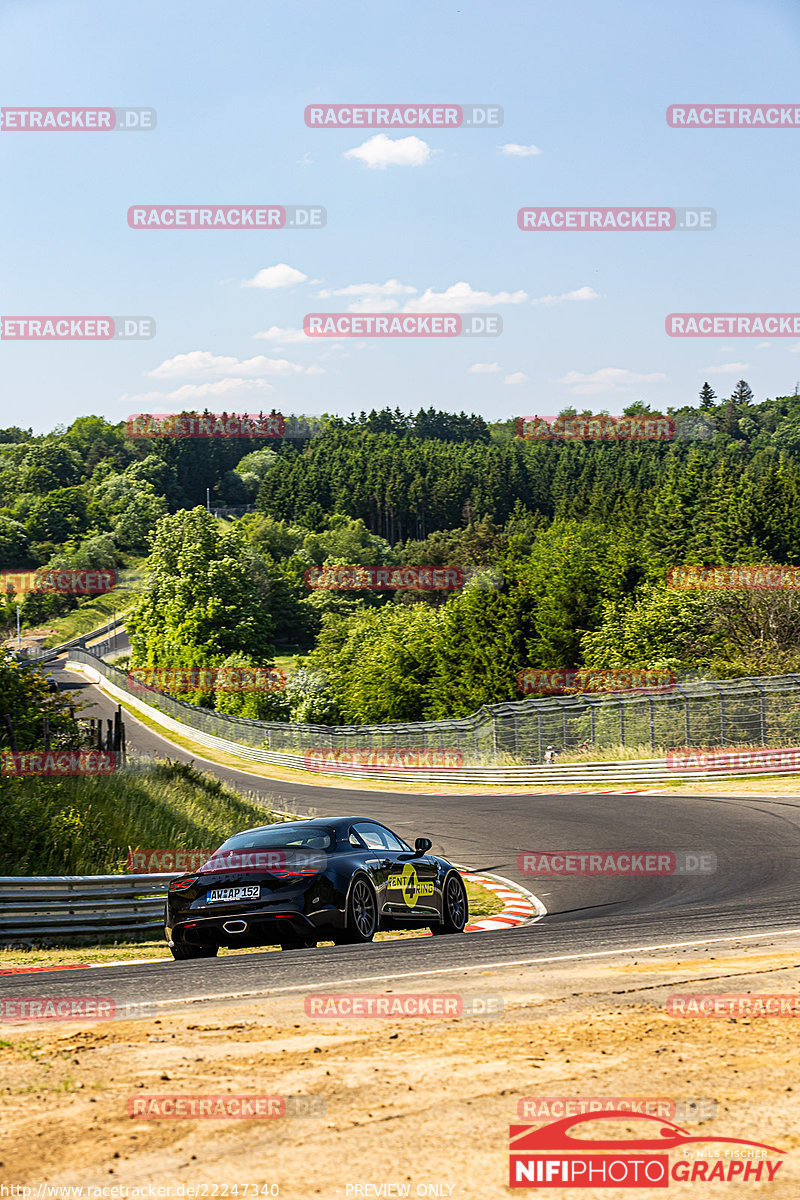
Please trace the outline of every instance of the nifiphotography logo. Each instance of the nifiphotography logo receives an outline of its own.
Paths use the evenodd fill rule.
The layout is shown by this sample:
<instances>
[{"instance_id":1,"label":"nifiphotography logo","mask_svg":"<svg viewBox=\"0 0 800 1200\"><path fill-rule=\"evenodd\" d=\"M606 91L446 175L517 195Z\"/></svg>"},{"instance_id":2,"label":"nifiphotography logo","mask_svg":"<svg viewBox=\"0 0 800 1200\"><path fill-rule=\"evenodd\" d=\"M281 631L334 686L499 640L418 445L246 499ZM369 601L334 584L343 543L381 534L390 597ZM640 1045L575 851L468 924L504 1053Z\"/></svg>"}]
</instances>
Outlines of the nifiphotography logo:
<instances>
[{"instance_id":1,"label":"nifiphotography logo","mask_svg":"<svg viewBox=\"0 0 800 1200\"><path fill-rule=\"evenodd\" d=\"M783 1163L768 1156L786 1153L772 1146L747 1140L706 1135L693 1136L679 1126L661 1117L610 1110L599 1113L566 1117L538 1128L530 1125L510 1125L510 1184L511 1188L532 1187L555 1188L645 1187L666 1188L671 1182L703 1182L740 1180L771 1183ZM609 1121L650 1121L649 1136L630 1139L572 1137L571 1129L583 1122ZM683 1148L673 1162L667 1152ZM703 1149L684 1149L702 1143Z\"/></svg>"},{"instance_id":2,"label":"nifiphotography logo","mask_svg":"<svg viewBox=\"0 0 800 1200\"><path fill-rule=\"evenodd\" d=\"M400 891L404 902L410 908L415 907L420 896L434 895L435 887L434 882L420 881L416 871L411 863L406 863L401 873L389 875L387 885L390 891Z\"/></svg>"}]
</instances>

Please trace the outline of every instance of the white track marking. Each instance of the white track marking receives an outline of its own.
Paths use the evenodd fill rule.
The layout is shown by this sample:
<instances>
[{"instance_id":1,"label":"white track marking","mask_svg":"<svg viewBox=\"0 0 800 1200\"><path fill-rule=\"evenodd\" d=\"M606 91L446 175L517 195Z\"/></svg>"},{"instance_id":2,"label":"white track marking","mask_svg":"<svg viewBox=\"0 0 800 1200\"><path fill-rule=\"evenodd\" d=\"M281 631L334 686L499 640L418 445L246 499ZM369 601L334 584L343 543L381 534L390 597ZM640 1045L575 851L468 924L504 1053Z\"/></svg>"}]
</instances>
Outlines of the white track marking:
<instances>
[{"instance_id":1,"label":"white track marking","mask_svg":"<svg viewBox=\"0 0 800 1200\"><path fill-rule=\"evenodd\" d=\"M657 951L701 947L729 942L749 941L800 934L800 927L786 930L772 931L768 930L753 934L735 935L676 943L668 943L630 947L619 947L606 950L556 956L540 957L421 970L392 974L392 981L399 979L446 975L534 965ZM202 1003L218 1000L226 1001L253 998L269 999L275 995L296 992L313 992L325 988L340 988L345 985L371 983L386 985L386 974L380 974L294 985L286 985L265 990L261 989L235 993L228 992L206 996L197 996L126 1004L130 1008Z\"/></svg>"}]
</instances>

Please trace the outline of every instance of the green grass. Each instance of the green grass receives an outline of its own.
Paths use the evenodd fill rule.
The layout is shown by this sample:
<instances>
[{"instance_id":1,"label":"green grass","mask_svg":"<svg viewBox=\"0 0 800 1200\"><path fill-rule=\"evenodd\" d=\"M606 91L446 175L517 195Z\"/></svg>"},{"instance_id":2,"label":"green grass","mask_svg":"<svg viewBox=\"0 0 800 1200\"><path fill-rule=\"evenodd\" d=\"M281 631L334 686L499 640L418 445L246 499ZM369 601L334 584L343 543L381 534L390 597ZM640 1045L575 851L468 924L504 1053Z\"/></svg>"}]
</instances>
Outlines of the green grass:
<instances>
[{"instance_id":1,"label":"green grass","mask_svg":"<svg viewBox=\"0 0 800 1200\"><path fill-rule=\"evenodd\" d=\"M502 911L504 904L495 893L487 890L480 885L472 882L465 882L467 892L469 908L469 917L470 921L490 916Z\"/></svg>"},{"instance_id":2,"label":"green grass","mask_svg":"<svg viewBox=\"0 0 800 1200\"><path fill-rule=\"evenodd\" d=\"M276 668L287 672L288 675L292 674L296 666L297 661L302 655L298 653L290 654L276 655L274 661Z\"/></svg>"},{"instance_id":3,"label":"green grass","mask_svg":"<svg viewBox=\"0 0 800 1200\"><path fill-rule=\"evenodd\" d=\"M584 750L567 751L557 756L554 765L561 765L571 763L606 762L648 760L665 757L667 753L667 748L658 746L654 748L648 743L634 746L601 746L597 745L591 746Z\"/></svg>"},{"instance_id":4,"label":"green grass","mask_svg":"<svg viewBox=\"0 0 800 1200\"><path fill-rule=\"evenodd\" d=\"M213 777L182 763L164 762L107 776L52 778L46 777L0 778L0 805L4 812L5 835L0 845L0 875L25 875L125 873L128 850L138 848L214 849L235 831L281 819L264 807L240 796Z\"/></svg>"},{"instance_id":5,"label":"green grass","mask_svg":"<svg viewBox=\"0 0 800 1200\"><path fill-rule=\"evenodd\" d=\"M634 746L591 746L582 751L569 751L556 758L555 765L576 764L591 762L622 762L642 760L664 759L668 752L668 747L656 745L654 749L649 742ZM710 747L716 753L726 753L732 750L741 751L768 749L760 742L738 742L734 745ZM777 745L781 747L795 743L797 738L789 737L778 741ZM695 748L695 754L710 748L709 747ZM686 748L681 746L681 753L687 753Z\"/></svg>"}]
</instances>

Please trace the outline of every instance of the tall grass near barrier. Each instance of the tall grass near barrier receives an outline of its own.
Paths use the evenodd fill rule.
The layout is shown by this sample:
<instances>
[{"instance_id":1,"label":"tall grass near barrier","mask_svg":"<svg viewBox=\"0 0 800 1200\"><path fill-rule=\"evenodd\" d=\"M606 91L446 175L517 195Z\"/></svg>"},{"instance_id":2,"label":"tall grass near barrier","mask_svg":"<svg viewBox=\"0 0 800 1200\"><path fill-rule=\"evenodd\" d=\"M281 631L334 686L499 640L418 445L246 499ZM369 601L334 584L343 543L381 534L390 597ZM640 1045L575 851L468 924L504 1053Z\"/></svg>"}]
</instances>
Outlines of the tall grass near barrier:
<instances>
[{"instance_id":1,"label":"tall grass near barrier","mask_svg":"<svg viewBox=\"0 0 800 1200\"><path fill-rule=\"evenodd\" d=\"M123 770L112 776L52 778L0 777L0 875L68 875L125 873L128 848L214 849L235 831L278 820L266 807L245 799L213 778L184 763L168 762Z\"/></svg>"}]
</instances>

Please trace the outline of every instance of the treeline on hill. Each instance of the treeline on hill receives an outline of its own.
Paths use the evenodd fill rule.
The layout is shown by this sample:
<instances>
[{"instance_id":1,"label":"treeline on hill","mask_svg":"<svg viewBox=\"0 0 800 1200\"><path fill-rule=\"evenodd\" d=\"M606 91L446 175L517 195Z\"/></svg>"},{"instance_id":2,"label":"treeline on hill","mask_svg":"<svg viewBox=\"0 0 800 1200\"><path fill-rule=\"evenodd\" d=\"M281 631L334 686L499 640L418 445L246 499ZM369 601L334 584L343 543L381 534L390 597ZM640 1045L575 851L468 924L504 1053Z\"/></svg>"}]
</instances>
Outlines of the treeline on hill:
<instances>
[{"instance_id":1,"label":"treeline on hill","mask_svg":"<svg viewBox=\"0 0 800 1200\"><path fill-rule=\"evenodd\" d=\"M162 516L205 502L208 488L213 505L252 505L264 476L283 453L296 453L301 441L291 445L257 439L132 438L127 435L125 423L112 424L97 416L78 418L68 427L40 437L16 426L0 430L0 568L70 567L83 568L113 568L126 565L147 552L155 526ZM0 596L0 623L9 628L16 603L20 599L24 624L31 625L68 611L78 603L73 597L42 593L29 593L23 597ZM323 429L325 417L315 423Z\"/></svg>"},{"instance_id":2,"label":"treeline on hill","mask_svg":"<svg viewBox=\"0 0 800 1200\"><path fill-rule=\"evenodd\" d=\"M752 562L800 563L800 393L756 404L744 380L721 402L705 384L699 406L669 412L688 435L669 442L532 442L515 437L515 421L490 424L465 414L380 412L323 420L316 436L251 448L249 442L159 439L143 444L94 417L41 440L15 430L0 449L0 537L20 538L20 550L36 558L87 555L102 541L113 555L149 550L145 590L131 620L132 666L168 669L270 665L279 646L308 650L285 692L172 691L184 698L231 713L265 719L344 723L424 719L468 714L487 702L520 698L516 676L525 666L671 667L718 676L779 673L800 667L799 622L793 594L687 593L667 589L666 572L671 565ZM460 592L310 591L304 579L308 568L327 564L457 566L478 571ZM87 514L65 538L44 539L40 505L53 512L65 492L81 494ZM254 501L258 511L225 527L204 512L205 486L227 503ZM75 474L58 474L52 464L66 452ZM630 416L651 411L639 403L625 410Z\"/></svg>"},{"instance_id":3,"label":"treeline on hill","mask_svg":"<svg viewBox=\"0 0 800 1200\"><path fill-rule=\"evenodd\" d=\"M17 426L0 429L0 568L68 567L109 568L124 566L147 551L155 525L161 516L206 503L207 489L214 506L250 506L256 501L261 483L277 461L302 457L306 446L330 425L378 431L391 429L395 435L461 442L490 436L487 425L480 417L419 410L416 416L375 412L345 421L332 417L301 418L293 424L299 434L284 440L162 437L140 438L128 436L125 423L112 424L97 416L80 417L69 426L39 437ZM0 626L9 627L17 600L21 600L23 621L27 626L66 612L77 603L72 597L30 593L25 598L0 595ZM314 527L324 518L321 509Z\"/></svg>"}]
</instances>

